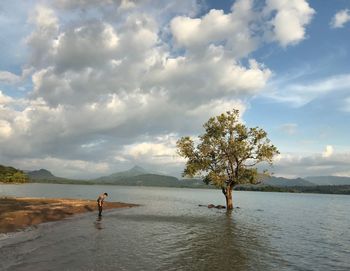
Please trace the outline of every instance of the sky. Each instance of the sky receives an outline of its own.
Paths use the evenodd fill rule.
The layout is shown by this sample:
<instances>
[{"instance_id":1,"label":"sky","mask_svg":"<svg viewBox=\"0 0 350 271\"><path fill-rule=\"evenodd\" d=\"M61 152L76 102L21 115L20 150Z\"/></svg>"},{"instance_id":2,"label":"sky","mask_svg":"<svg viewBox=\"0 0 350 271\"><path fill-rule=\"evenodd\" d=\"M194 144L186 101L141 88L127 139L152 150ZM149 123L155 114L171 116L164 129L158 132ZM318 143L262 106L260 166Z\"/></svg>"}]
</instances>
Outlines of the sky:
<instances>
[{"instance_id":1,"label":"sky","mask_svg":"<svg viewBox=\"0 0 350 271\"><path fill-rule=\"evenodd\" d=\"M350 4L348 0L238 0L234 1L192 0L163 1L158 0L15 0L0 2L0 164L27 170L46 168L58 176L73 178L92 178L127 169L135 165L160 173L180 176L186 162L176 154L176 141L183 136L197 136L203 133L203 124L211 117L235 108L240 110L241 120L249 127L259 126L265 130L272 142L281 151L269 172L286 177L331 175L338 176L350 176L350 60Z\"/></svg>"}]
</instances>

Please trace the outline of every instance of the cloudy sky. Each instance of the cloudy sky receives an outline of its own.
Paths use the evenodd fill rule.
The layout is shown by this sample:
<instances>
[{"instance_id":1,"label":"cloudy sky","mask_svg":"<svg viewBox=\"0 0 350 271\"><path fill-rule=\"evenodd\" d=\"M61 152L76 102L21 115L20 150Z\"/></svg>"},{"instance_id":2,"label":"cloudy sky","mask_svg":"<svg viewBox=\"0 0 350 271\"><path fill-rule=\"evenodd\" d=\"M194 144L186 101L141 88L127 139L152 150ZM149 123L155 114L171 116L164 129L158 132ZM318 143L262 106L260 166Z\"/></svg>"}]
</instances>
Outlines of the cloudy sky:
<instances>
[{"instance_id":1,"label":"cloudy sky","mask_svg":"<svg viewBox=\"0 0 350 271\"><path fill-rule=\"evenodd\" d=\"M77 178L94 177L129 168L136 164L155 171L180 176L185 161L176 156L175 143L179 137L203 133L202 125L208 118L234 108L239 109L245 124L264 128L281 153L276 159L272 172L279 176L292 177L296 176L327 175L350 176L350 60L350 4L348 0L239 0L235 1L189 0L164 1L160 0L13 0L0 2L0 163L28 170L46 168L59 176Z\"/></svg>"}]
</instances>

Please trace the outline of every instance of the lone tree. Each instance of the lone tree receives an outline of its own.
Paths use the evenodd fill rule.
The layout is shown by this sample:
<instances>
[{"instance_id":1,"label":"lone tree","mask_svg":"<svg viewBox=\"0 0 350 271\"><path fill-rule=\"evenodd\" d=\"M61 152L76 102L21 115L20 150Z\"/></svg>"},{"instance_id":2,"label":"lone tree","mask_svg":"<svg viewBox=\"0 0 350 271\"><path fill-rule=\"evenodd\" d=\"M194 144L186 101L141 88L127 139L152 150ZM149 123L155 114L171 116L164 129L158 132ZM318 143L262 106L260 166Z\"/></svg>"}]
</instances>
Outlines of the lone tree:
<instances>
[{"instance_id":1,"label":"lone tree","mask_svg":"<svg viewBox=\"0 0 350 271\"><path fill-rule=\"evenodd\" d=\"M253 128L249 128L239 122L239 111L234 109L218 116L210 118L203 126L205 129L205 133L199 136L199 141L196 147L194 141L189 137L183 137L177 141L178 152L180 156L187 158L186 166L182 175L192 177L200 175L206 184L212 184L221 189L226 199L226 206L228 210L233 209L232 195L232 191L235 185L247 183L257 183L258 172L256 166L258 163L265 162L271 165L274 155L279 153L276 147L270 143L267 134L264 130L257 127Z\"/></svg>"}]
</instances>

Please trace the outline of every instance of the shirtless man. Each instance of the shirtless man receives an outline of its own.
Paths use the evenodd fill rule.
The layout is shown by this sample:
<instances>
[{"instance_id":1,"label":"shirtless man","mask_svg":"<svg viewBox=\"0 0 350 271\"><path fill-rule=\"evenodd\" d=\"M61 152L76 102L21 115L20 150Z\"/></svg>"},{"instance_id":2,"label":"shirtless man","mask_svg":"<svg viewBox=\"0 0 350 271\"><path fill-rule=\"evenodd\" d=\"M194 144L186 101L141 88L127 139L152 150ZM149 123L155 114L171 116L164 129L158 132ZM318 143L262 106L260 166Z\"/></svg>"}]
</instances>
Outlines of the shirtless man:
<instances>
[{"instance_id":1,"label":"shirtless man","mask_svg":"<svg viewBox=\"0 0 350 271\"><path fill-rule=\"evenodd\" d=\"M99 196L97 200L98 208L99 212L99 216L102 216L103 204L105 199L108 195L108 193L106 193L99 195Z\"/></svg>"}]
</instances>

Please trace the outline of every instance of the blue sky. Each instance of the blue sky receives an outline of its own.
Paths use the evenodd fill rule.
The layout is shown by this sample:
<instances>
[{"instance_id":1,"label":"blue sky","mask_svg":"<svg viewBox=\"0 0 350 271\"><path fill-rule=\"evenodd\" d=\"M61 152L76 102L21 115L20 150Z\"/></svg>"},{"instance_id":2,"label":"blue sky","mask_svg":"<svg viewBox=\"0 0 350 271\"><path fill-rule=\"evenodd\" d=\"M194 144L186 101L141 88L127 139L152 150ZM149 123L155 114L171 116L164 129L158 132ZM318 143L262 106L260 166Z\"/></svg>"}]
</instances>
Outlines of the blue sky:
<instances>
[{"instance_id":1,"label":"blue sky","mask_svg":"<svg viewBox=\"0 0 350 271\"><path fill-rule=\"evenodd\" d=\"M349 24L341 28L331 28L330 23L335 13L349 7L347 1L310 1L310 6L314 8L316 13L307 28L307 34L305 40L294 46L287 48L281 48L272 44L255 53L258 60L262 57L264 63L276 73L272 81L282 80L276 85L281 93L288 91L290 85L298 85L311 86L321 84L334 77L347 75L350 69L349 54L350 47L349 32ZM349 150L348 135L350 131L348 124L349 113L344 110L346 106L344 101L349 95L349 85L343 88L335 83L327 93L318 92L317 88L314 89L315 93L313 99L302 105L295 105L288 103L280 103L276 104L263 97L258 97L251 102L251 110L246 114L252 122L257 123L269 128L273 134L277 126L287 122L297 124L298 128L293 136L284 138L282 133L276 133L275 143L281 140L280 149L291 152L303 141L310 141L309 145L304 145L303 150L311 152L318 152L326 145L332 145L339 151ZM264 116L263 112L272 117L272 121L267 120ZM265 58L264 54L270 54ZM283 80L290 77L293 79Z\"/></svg>"},{"instance_id":2,"label":"blue sky","mask_svg":"<svg viewBox=\"0 0 350 271\"><path fill-rule=\"evenodd\" d=\"M0 163L27 169L47 168L57 175L80 178L89 178L128 168L136 164L165 173L179 176L185 162L175 154L175 141L183 135L196 136L202 132L201 125L210 117L235 107L241 110L242 120L249 126L259 126L265 129L282 154L276 159L273 171L277 175L290 177L316 175L350 176L350 146L348 141L350 109L350 64L349 60L350 6L346 0L308 1L304 0L282 1L273 0L259 1L248 0L230 1L150 1L133 2L129 0L91 1L44 0L40 1L8 1L0 3Z\"/></svg>"}]
</instances>

